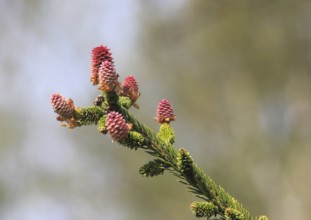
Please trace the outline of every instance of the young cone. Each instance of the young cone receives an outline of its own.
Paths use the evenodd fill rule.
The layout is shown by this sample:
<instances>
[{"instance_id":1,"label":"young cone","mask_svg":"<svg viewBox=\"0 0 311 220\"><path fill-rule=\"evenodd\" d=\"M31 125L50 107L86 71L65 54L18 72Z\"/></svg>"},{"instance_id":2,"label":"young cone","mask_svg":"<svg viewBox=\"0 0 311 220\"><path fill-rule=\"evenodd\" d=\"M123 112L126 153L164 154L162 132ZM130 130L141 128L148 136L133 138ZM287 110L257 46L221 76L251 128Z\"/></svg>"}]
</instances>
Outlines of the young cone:
<instances>
[{"instance_id":1,"label":"young cone","mask_svg":"<svg viewBox=\"0 0 311 220\"><path fill-rule=\"evenodd\" d=\"M118 79L118 74L116 74L115 68L112 62L107 60L101 64L98 74L99 85L99 89L108 92L106 91L111 91L115 89L119 84Z\"/></svg>"},{"instance_id":2,"label":"young cone","mask_svg":"<svg viewBox=\"0 0 311 220\"><path fill-rule=\"evenodd\" d=\"M157 110L157 115L155 119L160 123L169 123L170 121L174 121L176 117L173 113L173 110L171 105L167 100L163 99L163 101L162 99L158 105Z\"/></svg>"},{"instance_id":3,"label":"young cone","mask_svg":"<svg viewBox=\"0 0 311 220\"><path fill-rule=\"evenodd\" d=\"M132 103L135 103L138 98L140 95L140 94L137 82L134 76L130 75L131 76L127 76L122 83L121 88L121 95L129 97L131 99Z\"/></svg>"},{"instance_id":4,"label":"young cone","mask_svg":"<svg viewBox=\"0 0 311 220\"><path fill-rule=\"evenodd\" d=\"M98 78L98 72L101 65L104 61L114 62L113 61L113 59L111 55L112 55L109 48L106 46L101 45L101 46L96 47L92 50L91 59L91 77L90 79L93 84L93 85L97 85L99 83Z\"/></svg>"},{"instance_id":5,"label":"young cone","mask_svg":"<svg viewBox=\"0 0 311 220\"><path fill-rule=\"evenodd\" d=\"M62 96L61 95L56 93L57 94L52 94L51 99L51 104L55 112L63 118L65 119L69 119L72 118L75 111L75 107L72 99L67 99Z\"/></svg>"},{"instance_id":6,"label":"young cone","mask_svg":"<svg viewBox=\"0 0 311 220\"><path fill-rule=\"evenodd\" d=\"M125 138L128 134L130 129L129 125L128 125L121 114L117 112L111 111L113 112L108 113L106 121L106 127L111 138L116 141L120 141Z\"/></svg>"}]
</instances>

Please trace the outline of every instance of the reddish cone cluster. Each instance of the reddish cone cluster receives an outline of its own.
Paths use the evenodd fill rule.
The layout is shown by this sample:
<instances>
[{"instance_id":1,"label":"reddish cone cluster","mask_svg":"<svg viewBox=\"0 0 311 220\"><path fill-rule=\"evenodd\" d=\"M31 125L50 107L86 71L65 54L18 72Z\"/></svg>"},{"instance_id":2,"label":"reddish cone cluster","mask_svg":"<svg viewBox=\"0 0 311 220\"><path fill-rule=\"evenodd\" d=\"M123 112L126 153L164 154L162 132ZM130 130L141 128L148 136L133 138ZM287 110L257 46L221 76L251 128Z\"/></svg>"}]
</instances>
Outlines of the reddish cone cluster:
<instances>
[{"instance_id":1,"label":"reddish cone cluster","mask_svg":"<svg viewBox=\"0 0 311 220\"><path fill-rule=\"evenodd\" d=\"M55 112L65 119L69 119L72 118L75 111L75 107L72 99L67 99L62 96L59 94L53 94L51 97L51 104Z\"/></svg>"},{"instance_id":2,"label":"reddish cone cluster","mask_svg":"<svg viewBox=\"0 0 311 220\"><path fill-rule=\"evenodd\" d=\"M92 51L91 64L91 83L92 81L93 85L97 85L99 82L98 75L99 69L101 65L104 61L108 61L112 63L113 63L113 59L111 55L110 49L108 47L104 46L100 45L102 46L95 47Z\"/></svg>"},{"instance_id":3,"label":"reddish cone cluster","mask_svg":"<svg viewBox=\"0 0 311 220\"><path fill-rule=\"evenodd\" d=\"M130 75L125 78L121 86L121 94L130 98L133 104L136 100L137 100L140 95L137 82L134 76Z\"/></svg>"},{"instance_id":4,"label":"reddish cone cluster","mask_svg":"<svg viewBox=\"0 0 311 220\"><path fill-rule=\"evenodd\" d=\"M173 110L171 105L167 100L163 99L163 101L162 99L158 105L157 109L157 113L156 120L160 123L169 123L170 121L174 121L176 117L173 113Z\"/></svg>"},{"instance_id":5,"label":"reddish cone cluster","mask_svg":"<svg viewBox=\"0 0 311 220\"><path fill-rule=\"evenodd\" d=\"M115 68L113 62L107 60L103 62L102 63L99 69L98 73L99 89L103 90L104 91L111 91L115 89L119 84L118 79L118 74L116 74Z\"/></svg>"},{"instance_id":6,"label":"reddish cone cluster","mask_svg":"<svg viewBox=\"0 0 311 220\"><path fill-rule=\"evenodd\" d=\"M116 141L119 141L125 138L129 132L130 128L130 127L126 122L121 114L117 112L111 111L113 112L108 113L106 121L106 126L109 133L112 139Z\"/></svg>"}]
</instances>

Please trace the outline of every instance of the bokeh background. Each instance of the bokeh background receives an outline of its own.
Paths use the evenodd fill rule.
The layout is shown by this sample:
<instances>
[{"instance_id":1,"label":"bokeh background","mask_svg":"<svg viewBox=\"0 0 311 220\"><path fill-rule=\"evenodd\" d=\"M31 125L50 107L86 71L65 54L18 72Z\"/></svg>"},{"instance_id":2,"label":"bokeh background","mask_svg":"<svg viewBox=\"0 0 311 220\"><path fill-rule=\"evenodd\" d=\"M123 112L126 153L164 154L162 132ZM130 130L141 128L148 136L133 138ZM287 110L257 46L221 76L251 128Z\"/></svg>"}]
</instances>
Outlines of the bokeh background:
<instances>
[{"instance_id":1,"label":"bokeh background","mask_svg":"<svg viewBox=\"0 0 311 220\"><path fill-rule=\"evenodd\" d=\"M50 106L50 94L57 92L74 99L76 106L90 106L99 92L90 82L90 50L103 43L111 48L121 81L126 75L132 74L137 77L142 95L138 101L141 109L131 111L140 119L154 129L159 128L154 119L157 103L164 97L171 102L177 115L177 121L173 123L177 137L176 147L187 147L195 160L213 179L241 202L255 216L266 214L272 219L311 219L311 174L311 23L311 2L306 0L248 1L244 0L230 1L226 0L194 1L177 0L159 1L126 0L122 1L104 0L79 1L0 0L0 209L0 220L20 220L149 219L197 219L191 214L189 204L196 199L169 174L154 178L143 178L138 173L139 167L151 158L142 151L131 151L112 142L109 137L101 135L94 125L71 130L60 127Z\"/></svg>"}]
</instances>

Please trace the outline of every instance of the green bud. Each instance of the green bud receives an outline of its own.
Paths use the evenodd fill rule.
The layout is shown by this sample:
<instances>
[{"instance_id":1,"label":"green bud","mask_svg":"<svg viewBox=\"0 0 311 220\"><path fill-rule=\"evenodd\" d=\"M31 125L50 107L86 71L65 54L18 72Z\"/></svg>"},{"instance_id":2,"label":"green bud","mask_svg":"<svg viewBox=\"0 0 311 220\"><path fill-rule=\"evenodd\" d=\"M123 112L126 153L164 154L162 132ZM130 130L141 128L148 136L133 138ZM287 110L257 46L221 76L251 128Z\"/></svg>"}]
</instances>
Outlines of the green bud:
<instances>
[{"instance_id":1,"label":"green bud","mask_svg":"<svg viewBox=\"0 0 311 220\"><path fill-rule=\"evenodd\" d=\"M245 218L244 214L237 210L232 208L227 208L225 211L225 216L227 220L244 220Z\"/></svg>"},{"instance_id":2,"label":"green bud","mask_svg":"<svg viewBox=\"0 0 311 220\"><path fill-rule=\"evenodd\" d=\"M103 115L105 116L102 116L99 120L97 124L98 130L100 132L104 134L108 133L107 132L106 122L107 116L107 115Z\"/></svg>"},{"instance_id":3,"label":"green bud","mask_svg":"<svg viewBox=\"0 0 311 220\"><path fill-rule=\"evenodd\" d=\"M161 138L165 143L169 144L173 144L175 141L175 134L174 130L170 125L169 123L162 123L160 127L159 132L157 134L158 138Z\"/></svg>"},{"instance_id":4,"label":"green bud","mask_svg":"<svg viewBox=\"0 0 311 220\"><path fill-rule=\"evenodd\" d=\"M186 149L182 148L180 149L179 150L177 156L177 165L179 169L182 173L187 173L192 171L193 169L193 161L190 154Z\"/></svg>"},{"instance_id":5,"label":"green bud","mask_svg":"<svg viewBox=\"0 0 311 220\"><path fill-rule=\"evenodd\" d=\"M128 109L132 106L132 102L130 98L125 96L119 96L119 100L120 106L121 104L124 108Z\"/></svg>"},{"instance_id":6,"label":"green bud","mask_svg":"<svg viewBox=\"0 0 311 220\"><path fill-rule=\"evenodd\" d=\"M119 143L131 149L135 149L136 150L141 147L145 145L144 137L138 132L134 131L130 131L125 139L119 141Z\"/></svg>"},{"instance_id":7,"label":"green bud","mask_svg":"<svg viewBox=\"0 0 311 220\"><path fill-rule=\"evenodd\" d=\"M192 212L197 216L195 217L205 217L209 218L213 216L213 215L216 216L217 212L217 207L211 202L194 202L191 204L191 208Z\"/></svg>"}]
</instances>

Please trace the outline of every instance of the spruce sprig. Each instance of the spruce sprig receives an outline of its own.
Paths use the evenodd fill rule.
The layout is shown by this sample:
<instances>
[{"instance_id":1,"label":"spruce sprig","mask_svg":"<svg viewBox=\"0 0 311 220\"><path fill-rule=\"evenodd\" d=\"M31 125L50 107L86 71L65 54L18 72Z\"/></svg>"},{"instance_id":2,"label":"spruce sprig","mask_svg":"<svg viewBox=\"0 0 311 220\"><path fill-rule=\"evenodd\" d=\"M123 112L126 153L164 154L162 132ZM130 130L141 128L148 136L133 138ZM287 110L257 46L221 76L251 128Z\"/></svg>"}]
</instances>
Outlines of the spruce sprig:
<instances>
[{"instance_id":1,"label":"spruce sprig","mask_svg":"<svg viewBox=\"0 0 311 220\"><path fill-rule=\"evenodd\" d=\"M113 60L109 48L105 46L100 46L92 49L91 82L95 85L99 85L99 89L103 92L96 99L93 106L82 108L75 107L72 99L67 99L56 93L51 96L51 103L54 110L58 115L57 119L70 128L94 124L98 126L98 131L104 134L109 134L113 140L124 146L136 150L141 149L156 158L143 165L138 172L145 177L155 177L168 171L177 177L179 182L187 186L188 190L204 201L196 201L191 204L191 208L196 217L204 217L208 219L248 220L261 219L268 220L267 216L260 216L254 219L247 210L234 198L225 191L222 187L218 185L199 168L192 158L189 152L184 148L174 148L175 137L175 133L170 123L177 118L173 113L173 109L170 103L164 99L159 103L157 110L156 121L160 123L160 127L157 133L134 117L129 111L132 106L138 108L136 101L140 95L135 77L131 76L126 77L122 84L118 80L119 75L115 71Z\"/></svg>"}]
</instances>

